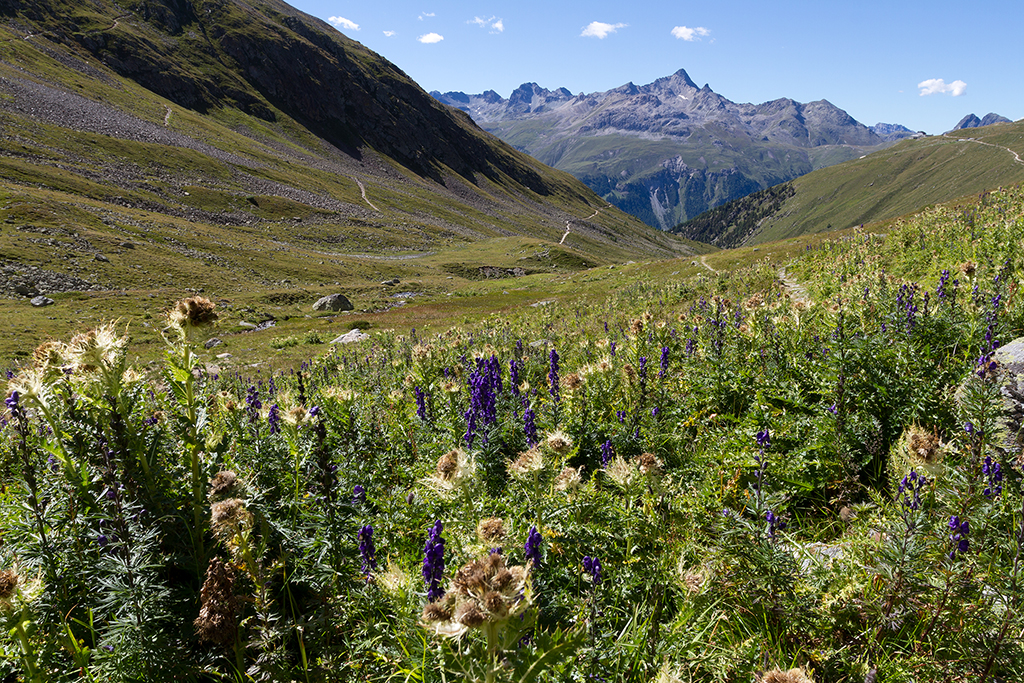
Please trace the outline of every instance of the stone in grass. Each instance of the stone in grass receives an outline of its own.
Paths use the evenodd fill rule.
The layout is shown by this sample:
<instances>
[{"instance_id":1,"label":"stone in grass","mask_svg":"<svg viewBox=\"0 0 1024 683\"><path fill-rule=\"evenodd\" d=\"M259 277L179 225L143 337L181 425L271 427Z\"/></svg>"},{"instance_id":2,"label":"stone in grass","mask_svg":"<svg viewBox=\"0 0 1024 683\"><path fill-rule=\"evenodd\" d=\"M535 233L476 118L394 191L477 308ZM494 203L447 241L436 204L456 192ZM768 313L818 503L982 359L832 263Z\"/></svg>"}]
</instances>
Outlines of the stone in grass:
<instances>
[{"instance_id":1,"label":"stone in grass","mask_svg":"<svg viewBox=\"0 0 1024 683\"><path fill-rule=\"evenodd\" d=\"M204 344L205 349L210 349L223 343L221 339L214 337L207 340Z\"/></svg>"},{"instance_id":2,"label":"stone in grass","mask_svg":"<svg viewBox=\"0 0 1024 683\"><path fill-rule=\"evenodd\" d=\"M336 338L329 343L334 344L345 344L359 342L369 338L369 335L363 332L359 328L354 328L347 333Z\"/></svg>"},{"instance_id":3,"label":"stone in grass","mask_svg":"<svg viewBox=\"0 0 1024 683\"><path fill-rule=\"evenodd\" d=\"M55 302L54 300L45 296L40 295L35 297L30 300L31 305L35 307L42 307L54 304Z\"/></svg>"},{"instance_id":4,"label":"stone in grass","mask_svg":"<svg viewBox=\"0 0 1024 683\"><path fill-rule=\"evenodd\" d=\"M313 305L313 310L318 311L346 311L353 310L353 306L349 300L344 295L335 293L321 298Z\"/></svg>"}]
</instances>

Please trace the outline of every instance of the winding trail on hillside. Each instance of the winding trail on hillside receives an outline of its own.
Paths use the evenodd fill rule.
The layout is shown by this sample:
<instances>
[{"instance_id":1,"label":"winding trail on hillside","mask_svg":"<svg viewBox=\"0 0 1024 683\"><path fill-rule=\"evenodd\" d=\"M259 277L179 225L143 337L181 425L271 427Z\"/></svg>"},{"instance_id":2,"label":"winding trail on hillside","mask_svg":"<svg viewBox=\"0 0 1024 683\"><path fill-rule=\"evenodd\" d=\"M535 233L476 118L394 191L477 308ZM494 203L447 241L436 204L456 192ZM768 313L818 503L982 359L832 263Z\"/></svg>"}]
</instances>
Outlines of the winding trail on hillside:
<instances>
[{"instance_id":1,"label":"winding trail on hillside","mask_svg":"<svg viewBox=\"0 0 1024 683\"><path fill-rule=\"evenodd\" d=\"M351 177L357 184L360 190L362 198L371 208L379 213L383 213L380 209L373 204L368 198L366 190L364 185L358 178Z\"/></svg>"},{"instance_id":2,"label":"winding trail on hillside","mask_svg":"<svg viewBox=\"0 0 1024 683\"><path fill-rule=\"evenodd\" d=\"M166 112L164 119L164 126L168 128L172 112L171 108L165 105Z\"/></svg>"},{"instance_id":3,"label":"winding trail on hillside","mask_svg":"<svg viewBox=\"0 0 1024 683\"><path fill-rule=\"evenodd\" d=\"M713 273L717 273L721 271L719 271L711 266L711 265L707 263L706 259L706 255L700 255L700 261L701 265Z\"/></svg>"},{"instance_id":4,"label":"winding trail on hillside","mask_svg":"<svg viewBox=\"0 0 1024 683\"><path fill-rule=\"evenodd\" d=\"M596 217L600 212L612 206L610 203L605 206L599 208L582 221L589 221ZM563 245L571 230L571 220L567 220L565 232L558 245Z\"/></svg>"},{"instance_id":5,"label":"winding trail on hillside","mask_svg":"<svg viewBox=\"0 0 1024 683\"><path fill-rule=\"evenodd\" d=\"M978 144L997 148L1005 151L1013 155L1015 164L1016 163L1024 164L1024 160L1022 160L1019 154L1013 150L1007 147L986 142L972 138L956 137L956 138L944 133L943 137L960 142L972 142Z\"/></svg>"}]
</instances>

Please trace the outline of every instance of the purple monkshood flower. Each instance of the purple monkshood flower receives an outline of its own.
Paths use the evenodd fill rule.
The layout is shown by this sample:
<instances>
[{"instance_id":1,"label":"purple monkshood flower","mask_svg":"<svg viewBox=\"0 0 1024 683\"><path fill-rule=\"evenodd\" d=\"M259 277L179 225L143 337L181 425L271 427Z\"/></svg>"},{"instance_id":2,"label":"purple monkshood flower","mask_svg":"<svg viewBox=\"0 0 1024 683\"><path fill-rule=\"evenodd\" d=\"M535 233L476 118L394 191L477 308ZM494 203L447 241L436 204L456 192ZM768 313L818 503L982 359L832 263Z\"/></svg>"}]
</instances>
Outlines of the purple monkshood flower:
<instances>
[{"instance_id":1,"label":"purple monkshood flower","mask_svg":"<svg viewBox=\"0 0 1024 683\"><path fill-rule=\"evenodd\" d=\"M375 547L373 539L373 527L370 525L365 525L358 531L359 550L362 561L362 572L368 577L371 571L375 570L378 567L375 559Z\"/></svg>"},{"instance_id":2,"label":"purple monkshood flower","mask_svg":"<svg viewBox=\"0 0 1024 683\"><path fill-rule=\"evenodd\" d=\"M488 438L488 428L497 422L497 399L502 390L501 370L499 361L493 354L488 360L478 359L476 369L471 373L468 381L470 393L470 406L465 415L467 423L467 429L464 437L468 448L472 448L479 427L483 428L482 434L485 445Z\"/></svg>"},{"instance_id":3,"label":"purple monkshood flower","mask_svg":"<svg viewBox=\"0 0 1024 683\"><path fill-rule=\"evenodd\" d=\"M270 433L275 434L281 432L280 423L281 421L279 408L277 404L271 406L268 415L268 421Z\"/></svg>"},{"instance_id":4,"label":"purple monkshood flower","mask_svg":"<svg viewBox=\"0 0 1024 683\"><path fill-rule=\"evenodd\" d=\"M986 498L997 497L1001 494L1002 488L1001 484L1003 477L1000 463L992 460L991 456L986 456L983 463L982 470L983 475L986 477L987 485L983 492Z\"/></svg>"},{"instance_id":5,"label":"purple monkshood flower","mask_svg":"<svg viewBox=\"0 0 1024 683\"><path fill-rule=\"evenodd\" d=\"M361 485L356 484L353 489L353 496L352 501L353 505L359 505L365 502L365 488Z\"/></svg>"},{"instance_id":6,"label":"purple monkshood flower","mask_svg":"<svg viewBox=\"0 0 1024 683\"><path fill-rule=\"evenodd\" d=\"M424 557L422 565L422 573L427 589L427 599L432 602L437 600L443 596L445 591L441 586L441 580L445 569L444 560L444 541L442 537L443 527L441 520L437 520L428 532L428 537L424 547Z\"/></svg>"},{"instance_id":7,"label":"purple monkshood flower","mask_svg":"<svg viewBox=\"0 0 1024 683\"><path fill-rule=\"evenodd\" d=\"M11 395L5 399L5 406L9 409L14 415L18 409L18 405L20 396L18 391L12 391Z\"/></svg>"},{"instance_id":8,"label":"purple monkshood flower","mask_svg":"<svg viewBox=\"0 0 1024 683\"><path fill-rule=\"evenodd\" d=\"M772 511L768 510L765 515L769 528L769 537L774 539L777 531L786 529L787 523Z\"/></svg>"},{"instance_id":9,"label":"purple monkshood flower","mask_svg":"<svg viewBox=\"0 0 1024 683\"><path fill-rule=\"evenodd\" d=\"M661 349L660 368L658 375L659 378L663 378L666 374L669 363L669 355L670 351L669 347L666 346Z\"/></svg>"},{"instance_id":10,"label":"purple monkshood flower","mask_svg":"<svg viewBox=\"0 0 1024 683\"><path fill-rule=\"evenodd\" d=\"M610 440L606 440L606 442L601 445L601 462L603 467L607 467L611 460L613 453L613 447Z\"/></svg>"},{"instance_id":11,"label":"purple monkshood flower","mask_svg":"<svg viewBox=\"0 0 1024 683\"><path fill-rule=\"evenodd\" d=\"M318 406L314 406L309 409L309 415L312 419L316 417L321 413L321 408Z\"/></svg>"},{"instance_id":12,"label":"purple monkshood flower","mask_svg":"<svg viewBox=\"0 0 1024 683\"><path fill-rule=\"evenodd\" d=\"M761 450L768 450L770 447L770 434L768 428L764 428L757 432L755 436L758 445Z\"/></svg>"},{"instance_id":13,"label":"purple monkshood flower","mask_svg":"<svg viewBox=\"0 0 1024 683\"><path fill-rule=\"evenodd\" d=\"M526 408L523 415L524 425L524 430L528 446L532 448L534 446L539 442L536 424L536 418L535 413L532 408Z\"/></svg>"},{"instance_id":14,"label":"purple monkshood flower","mask_svg":"<svg viewBox=\"0 0 1024 683\"><path fill-rule=\"evenodd\" d=\"M582 563L584 571L589 574L595 587L601 583L602 577L602 567L599 559L595 557L585 556Z\"/></svg>"},{"instance_id":15,"label":"purple monkshood flower","mask_svg":"<svg viewBox=\"0 0 1024 683\"><path fill-rule=\"evenodd\" d=\"M948 554L949 560L954 561L957 553L962 554L968 552L970 548L970 543L967 537L970 533L969 522L966 520L962 520L957 516L952 516L948 524L949 527L952 532L949 537L952 547Z\"/></svg>"},{"instance_id":16,"label":"purple monkshood flower","mask_svg":"<svg viewBox=\"0 0 1024 683\"><path fill-rule=\"evenodd\" d=\"M420 420L425 422L427 419L426 398L426 394L421 390L419 386L415 386L414 389L415 400L417 405L417 416Z\"/></svg>"},{"instance_id":17,"label":"purple monkshood flower","mask_svg":"<svg viewBox=\"0 0 1024 683\"><path fill-rule=\"evenodd\" d=\"M540 547L542 538L536 527L533 525L528 533L527 539L524 545L526 560L532 563L534 567L539 567L541 562L541 556Z\"/></svg>"},{"instance_id":18,"label":"purple monkshood flower","mask_svg":"<svg viewBox=\"0 0 1024 683\"><path fill-rule=\"evenodd\" d=\"M611 358L616 356L616 343L612 340L609 345L610 354Z\"/></svg>"}]
</instances>

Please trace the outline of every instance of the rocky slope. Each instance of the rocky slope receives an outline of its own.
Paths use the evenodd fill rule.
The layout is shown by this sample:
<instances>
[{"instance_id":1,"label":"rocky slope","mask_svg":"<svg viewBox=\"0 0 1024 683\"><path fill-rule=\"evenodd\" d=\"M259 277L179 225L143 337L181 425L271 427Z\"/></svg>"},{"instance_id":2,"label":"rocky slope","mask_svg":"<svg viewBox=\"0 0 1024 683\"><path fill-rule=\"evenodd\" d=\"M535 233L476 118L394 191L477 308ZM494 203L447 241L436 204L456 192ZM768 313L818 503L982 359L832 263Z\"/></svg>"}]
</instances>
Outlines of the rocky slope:
<instances>
[{"instance_id":1,"label":"rocky slope","mask_svg":"<svg viewBox=\"0 0 1024 683\"><path fill-rule=\"evenodd\" d=\"M818 168L854 158L884 147L904 135L895 127L886 128L881 135L854 120L846 112L823 100L806 104L783 98L757 105L735 103L712 91L708 85L699 88L684 70L641 87L630 83L606 92L574 95L563 87L550 92L534 83L524 84L506 99L491 91L476 95L431 92L438 100L466 112L485 129L548 164L575 175L611 203L656 227L667 229L714 206L804 174Z\"/></svg>"}]
</instances>

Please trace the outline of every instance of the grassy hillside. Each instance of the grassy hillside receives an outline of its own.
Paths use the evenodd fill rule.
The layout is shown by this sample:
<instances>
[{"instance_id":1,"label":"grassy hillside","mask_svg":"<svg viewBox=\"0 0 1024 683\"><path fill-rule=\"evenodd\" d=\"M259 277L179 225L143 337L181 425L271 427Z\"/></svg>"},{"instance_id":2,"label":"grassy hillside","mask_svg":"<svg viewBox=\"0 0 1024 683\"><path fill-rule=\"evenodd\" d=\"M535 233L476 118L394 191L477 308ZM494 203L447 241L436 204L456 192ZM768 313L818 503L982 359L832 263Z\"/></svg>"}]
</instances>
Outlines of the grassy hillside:
<instances>
[{"instance_id":1,"label":"grassy hillside","mask_svg":"<svg viewBox=\"0 0 1024 683\"><path fill-rule=\"evenodd\" d=\"M186 290L209 295L231 307L235 322L259 323L275 317L285 339L318 328L332 339L335 327L310 314L317 297L339 291L348 295L358 313L384 312L400 304L399 293L446 299L487 272L530 276L572 273L588 266L693 252L684 241L657 232L608 205L568 174L554 171L481 131L466 117L434 103L411 120L417 101L434 102L394 67L332 29L277 3L253 5L253 22L268 29L260 49L302 48L322 78L333 78L363 110L347 132L328 124L338 112L300 113L298 104L270 97L272 81L251 76L229 52L251 32L226 4L201 23L221 41L201 40L185 28L201 21L176 5L144 4L133 13L104 3L85 6L31 6L14 3L0 9L0 97L0 311L10 323L0 334L0 358L11 358L46 339L111 316L131 320L142 340L157 346L161 339L151 321ZM38 292L56 301L52 307L32 308L28 299ZM120 59L127 45L141 46L130 63ZM295 82L298 99L310 82ZM171 81L150 81L163 71ZM402 287L380 284L398 278Z\"/></svg>"},{"instance_id":2,"label":"grassy hillside","mask_svg":"<svg viewBox=\"0 0 1024 683\"><path fill-rule=\"evenodd\" d=\"M720 207L717 213L695 219L676 228L677 233L722 246L765 243L803 234L814 233L896 218L930 205L942 203L1024 181L1024 164L1014 156L1024 154L1024 121L973 129L962 136L936 136L901 142L888 149L848 162L816 171L790 182L794 194L746 231L735 230L724 216L743 216L757 210L742 207L759 203L758 197L738 201L735 207Z\"/></svg>"}]
</instances>

